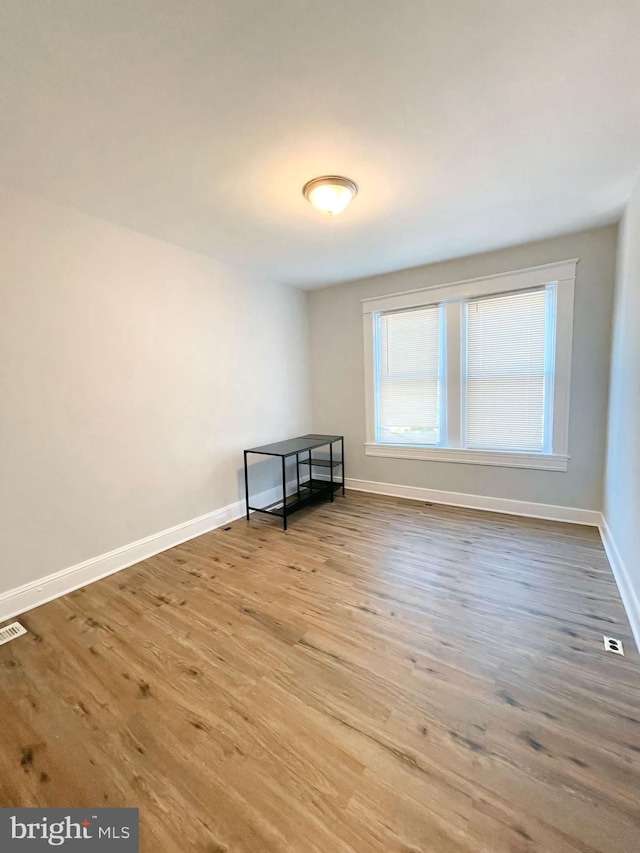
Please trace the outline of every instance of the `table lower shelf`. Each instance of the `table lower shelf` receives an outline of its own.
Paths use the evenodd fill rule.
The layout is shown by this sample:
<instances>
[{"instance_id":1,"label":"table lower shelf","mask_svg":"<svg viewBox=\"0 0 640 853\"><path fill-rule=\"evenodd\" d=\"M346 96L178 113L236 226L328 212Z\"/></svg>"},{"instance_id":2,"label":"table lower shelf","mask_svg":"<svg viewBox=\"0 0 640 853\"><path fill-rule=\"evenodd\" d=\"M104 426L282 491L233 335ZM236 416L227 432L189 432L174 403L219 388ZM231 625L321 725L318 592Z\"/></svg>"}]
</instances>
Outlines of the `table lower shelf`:
<instances>
[{"instance_id":1,"label":"table lower shelf","mask_svg":"<svg viewBox=\"0 0 640 853\"><path fill-rule=\"evenodd\" d=\"M298 461L302 465L317 467L331 467L336 468L342 466L342 459L333 460L322 458L314 458L310 459L302 458Z\"/></svg>"},{"instance_id":2,"label":"table lower shelf","mask_svg":"<svg viewBox=\"0 0 640 853\"><path fill-rule=\"evenodd\" d=\"M336 481L332 482L312 478L301 485L300 491L286 496L286 514L287 516L322 497L330 497L332 489L335 492L342 488L342 481ZM282 499L280 500L261 508L249 506L250 510L273 515L280 517L284 517L284 508Z\"/></svg>"}]
</instances>

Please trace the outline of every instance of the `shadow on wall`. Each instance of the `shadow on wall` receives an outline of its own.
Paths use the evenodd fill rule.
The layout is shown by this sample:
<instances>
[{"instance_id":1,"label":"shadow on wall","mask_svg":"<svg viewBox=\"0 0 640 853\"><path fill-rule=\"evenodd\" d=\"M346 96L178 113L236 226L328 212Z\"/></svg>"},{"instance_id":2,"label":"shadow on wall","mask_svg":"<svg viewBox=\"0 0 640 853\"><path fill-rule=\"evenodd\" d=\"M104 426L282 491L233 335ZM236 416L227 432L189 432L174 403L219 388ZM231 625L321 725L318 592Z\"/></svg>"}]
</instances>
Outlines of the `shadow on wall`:
<instances>
[{"instance_id":1,"label":"shadow on wall","mask_svg":"<svg viewBox=\"0 0 640 853\"><path fill-rule=\"evenodd\" d=\"M280 458L268 457L261 459L252 453L249 457L249 481L250 495L255 495L282 489L282 462ZM287 484L290 488L296 484L297 477L295 457L285 460ZM244 500L245 492L244 467L240 467L236 473L237 488L240 499ZM302 469L300 473L301 479L305 476Z\"/></svg>"}]
</instances>

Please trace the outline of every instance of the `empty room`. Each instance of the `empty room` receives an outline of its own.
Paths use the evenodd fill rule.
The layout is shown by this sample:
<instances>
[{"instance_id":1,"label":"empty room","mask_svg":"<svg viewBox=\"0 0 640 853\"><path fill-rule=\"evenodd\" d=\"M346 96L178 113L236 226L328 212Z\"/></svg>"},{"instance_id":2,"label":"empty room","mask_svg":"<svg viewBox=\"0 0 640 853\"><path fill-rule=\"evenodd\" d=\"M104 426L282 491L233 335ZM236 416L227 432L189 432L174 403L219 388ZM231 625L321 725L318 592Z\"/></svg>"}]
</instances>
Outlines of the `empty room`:
<instances>
[{"instance_id":1,"label":"empty room","mask_svg":"<svg viewBox=\"0 0 640 853\"><path fill-rule=\"evenodd\" d=\"M625 0L1 0L0 28L0 850L148 853L639 853L640 838L640 3Z\"/></svg>"}]
</instances>

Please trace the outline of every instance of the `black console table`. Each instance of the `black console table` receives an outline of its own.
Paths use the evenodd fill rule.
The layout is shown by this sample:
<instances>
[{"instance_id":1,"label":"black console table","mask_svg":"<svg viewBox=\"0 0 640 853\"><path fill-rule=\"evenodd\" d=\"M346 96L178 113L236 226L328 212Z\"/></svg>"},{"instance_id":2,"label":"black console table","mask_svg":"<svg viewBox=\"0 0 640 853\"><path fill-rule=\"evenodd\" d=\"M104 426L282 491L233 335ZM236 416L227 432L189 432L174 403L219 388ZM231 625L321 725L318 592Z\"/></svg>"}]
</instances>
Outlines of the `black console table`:
<instances>
[{"instance_id":1,"label":"black console table","mask_svg":"<svg viewBox=\"0 0 640 853\"><path fill-rule=\"evenodd\" d=\"M334 492L340 489L345 495L344 436L309 434L274 443L244 450L244 465L246 508L246 517L248 521L251 510L281 517L286 531L288 516L317 499L327 497L333 502ZM275 502L264 507L250 506L248 454L257 454L281 458L282 472L282 498ZM296 461L297 491L287 496L286 473L286 459L294 456ZM313 476L313 468L319 468L329 471L329 477L320 479ZM313 457L312 451L327 447L329 456ZM308 479L300 481L300 465L308 467ZM334 446L335 442L340 442L340 457L334 456ZM333 475L336 468L341 468L341 478L337 481ZM301 459L301 454L308 454Z\"/></svg>"}]
</instances>

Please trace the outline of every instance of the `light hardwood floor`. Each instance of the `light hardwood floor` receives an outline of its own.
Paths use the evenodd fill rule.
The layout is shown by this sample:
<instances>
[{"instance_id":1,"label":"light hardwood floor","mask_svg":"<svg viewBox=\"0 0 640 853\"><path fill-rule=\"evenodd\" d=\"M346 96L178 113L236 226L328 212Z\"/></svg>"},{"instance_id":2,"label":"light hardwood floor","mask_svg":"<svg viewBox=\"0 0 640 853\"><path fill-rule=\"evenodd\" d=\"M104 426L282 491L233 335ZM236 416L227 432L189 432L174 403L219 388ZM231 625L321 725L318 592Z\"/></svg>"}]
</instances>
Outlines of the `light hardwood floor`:
<instances>
[{"instance_id":1,"label":"light hardwood floor","mask_svg":"<svg viewBox=\"0 0 640 853\"><path fill-rule=\"evenodd\" d=\"M636 853L640 848L640 661L596 530L347 492L347 497L296 515L285 535L277 519L253 516L185 544L23 616L29 635L0 648L0 804L4 806L139 806L142 851L206 853L371 853L535 853ZM603 653L602 634L623 638L627 657Z\"/></svg>"}]
</instances>

